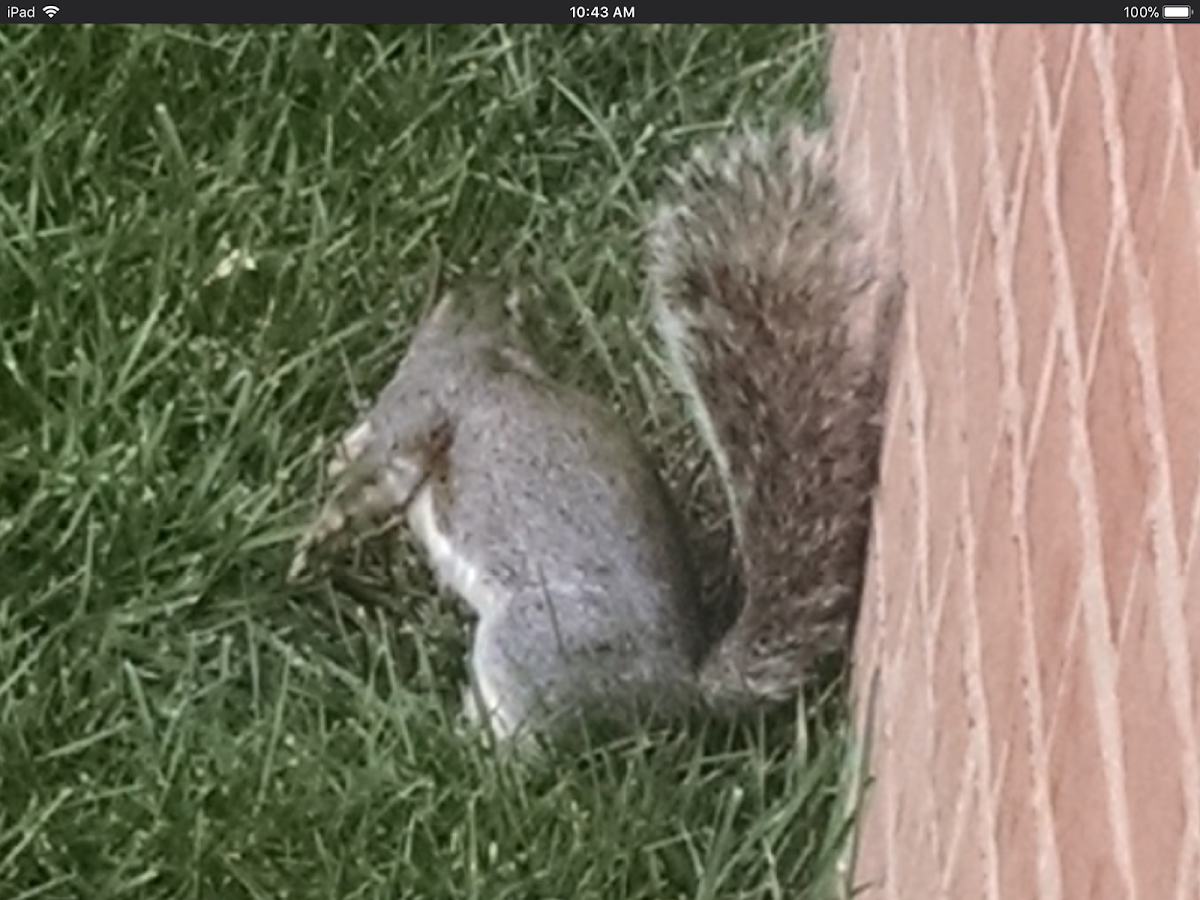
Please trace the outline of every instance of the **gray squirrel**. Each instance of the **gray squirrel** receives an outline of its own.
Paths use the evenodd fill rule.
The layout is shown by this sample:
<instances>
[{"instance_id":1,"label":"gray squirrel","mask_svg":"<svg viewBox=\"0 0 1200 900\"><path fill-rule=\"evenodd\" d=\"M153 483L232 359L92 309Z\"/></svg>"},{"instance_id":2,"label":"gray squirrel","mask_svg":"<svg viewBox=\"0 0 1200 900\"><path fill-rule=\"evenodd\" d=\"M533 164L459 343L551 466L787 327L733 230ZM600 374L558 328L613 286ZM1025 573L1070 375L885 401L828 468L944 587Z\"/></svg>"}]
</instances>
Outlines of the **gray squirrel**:
<instances>
[{"instance_id":1,"label":"gray squirrel","mask_svg":"<svg viewBox=\"0 0 1200 900\"><path fill-rule=\"evenodd\" d=\"M623 721L647 714L750 707L796 695L818 657L845 649L862 585L879 453L890 343L899 302L898 281L877 272L875 255L853 222L835 178L830 137L793 126L769 133L747 130L701 147L671 178L650 227L649 314L665 350L674 384L685 394L723 486L736 544L730 560L743 594L734 624L714 640L684 521L648 453L614 412L596 399L549 378L489 291L450 292L420 324L404 358L371 410L342 438L328 472L333 489L296 553L292 575L302 570L311 551L370 524L405 519L443 587L462 598L477 616L464 712L501 739L554 731L560 722L594 714Z\"/></svg>"},{"instance_id":2,"label":"gray squirrel","mask_svg":"<svg viewBox=\"0 0 1200 900\"><path fill-rule=\"evenodd\" d=\"M677 511L650 457L614 412L594 398L549 379L489 291L449 292L421 323L403 360L373 407L343 438L328 471L335 488L293 562L293 575L302 569L308 552L340 534L403 515L443 587L458 595L477 616L464 707L468 720L486 725L502 740L526 731L550 732L561 719L578 711L613 719L681 710L695 699L695 672L703 649L693 609L697 588Z\"/></svg>"}]
</instances>

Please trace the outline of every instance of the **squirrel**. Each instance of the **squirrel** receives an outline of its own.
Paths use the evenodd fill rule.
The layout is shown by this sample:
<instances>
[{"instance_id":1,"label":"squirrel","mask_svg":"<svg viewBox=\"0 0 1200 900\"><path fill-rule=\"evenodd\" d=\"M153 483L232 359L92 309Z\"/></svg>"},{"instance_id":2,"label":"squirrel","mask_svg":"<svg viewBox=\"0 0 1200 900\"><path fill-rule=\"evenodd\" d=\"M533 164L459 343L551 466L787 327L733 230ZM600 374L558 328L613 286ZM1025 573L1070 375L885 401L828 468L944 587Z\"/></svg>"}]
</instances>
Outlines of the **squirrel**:
<instances>
[{"instance_id":1,"label":"squirrel","mask_svg":"<svg viewBox=\"0 0 1200 900\"><path fill-rule=\"evenodd\" d=\"M701 147L672 177L649 227L649 316L665 350L671 380L685 396L721 483L736 546L728 562L742 591L733 625L713 639L712 609L702 592L686 522L650 455L616 413L593 397L551 379L488 291L450 292L419 325L408 351L375 404L343 437L327 470L334 489L297 549L291 575L299 575L311 551L369 524L406 518L442 586L461 597L477 616L463 712L501 739L555 730L560 722L586 714L614 718L708 709L740 709L797 695L817 658L846 649L862 585L881 438L890 344L899 301L898 280L885 277L843 200L829 137L794 126L771 132L747 130Z\"/></svg>"},{"instance_id":2,"label":"squirrel","mask_svg":"<svg viewBox=\"0 0 1200 900\"><path fill-rule=\"evenodd\" d=\"M341 535L404 517L443 587L463 600L476 617L463 710L469 723L485 724L500 741L560 730L578 711L609 722L681 713L696 704L696 672L704 646L695 604L698 589L679 513L650 455L614 411L595 398L549 378L490 290L448 292L421 323L394 375L363 419L344 435L327 470L334 489L294 557L291 576L301 573L310 551Z\"/></svg>"}]
</instances>

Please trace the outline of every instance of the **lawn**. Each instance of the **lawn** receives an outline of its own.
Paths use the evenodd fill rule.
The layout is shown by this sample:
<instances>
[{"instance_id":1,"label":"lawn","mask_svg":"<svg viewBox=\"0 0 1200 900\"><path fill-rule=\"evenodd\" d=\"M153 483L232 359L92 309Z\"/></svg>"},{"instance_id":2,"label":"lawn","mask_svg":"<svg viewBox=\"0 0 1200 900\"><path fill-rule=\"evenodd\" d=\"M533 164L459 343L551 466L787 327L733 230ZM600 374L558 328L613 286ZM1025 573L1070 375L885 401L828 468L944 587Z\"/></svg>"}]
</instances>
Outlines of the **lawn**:
<instances>
[{"instance_id":1,"label":"lawn","mask_svg":"<svg viewBox=\"0 0 1200 900\"><path fill-rule=\"evenodd\" d=\"M455 724L463 628L411 553L399 553L392 611L355 604L323 578L295 587L284 580L294 534L313 506L326 444L385 381L436 278L468 273L524 286L553 371L612 398L654 443L667 442L662 381L640 319L641 224L661 173L699 137L739 119L817 112L824 82L822 33L807 27L564 27L105 28L22 26L0 30L0 870L0 898L444 898L596 900L829 897L847 827L848 740L838 702L812 715L807 743L793 725L650 734L525 766L496 758Z\"/></svg>"}]
</instances>

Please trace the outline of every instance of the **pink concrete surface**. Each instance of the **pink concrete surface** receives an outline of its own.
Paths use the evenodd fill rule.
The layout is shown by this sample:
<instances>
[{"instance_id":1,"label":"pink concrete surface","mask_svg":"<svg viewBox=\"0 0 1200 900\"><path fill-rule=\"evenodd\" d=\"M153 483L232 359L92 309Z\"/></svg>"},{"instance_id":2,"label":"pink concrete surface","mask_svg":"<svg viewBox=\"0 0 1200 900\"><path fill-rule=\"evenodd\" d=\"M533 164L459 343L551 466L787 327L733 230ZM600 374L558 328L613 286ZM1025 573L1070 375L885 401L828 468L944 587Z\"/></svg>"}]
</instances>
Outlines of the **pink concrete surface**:
<instances>
[{"instance_id":1,"label":"pink concrete surface","mask_svg":"<svg viewBox=\"0 0 1200 900\"><path fill-rule=\"evenodd\" d=\"M870 786L855 876L867 899L1199 900L1200 896L1200 67L1200 26L1158 23L1144 26L835 26L831 88L845 174L884 245L893 248L909 283L908 305L898 345L874 544L856 659L857 693L877 684L874 719L860 723L873 736Z\"/></svg>"}]
</instances>

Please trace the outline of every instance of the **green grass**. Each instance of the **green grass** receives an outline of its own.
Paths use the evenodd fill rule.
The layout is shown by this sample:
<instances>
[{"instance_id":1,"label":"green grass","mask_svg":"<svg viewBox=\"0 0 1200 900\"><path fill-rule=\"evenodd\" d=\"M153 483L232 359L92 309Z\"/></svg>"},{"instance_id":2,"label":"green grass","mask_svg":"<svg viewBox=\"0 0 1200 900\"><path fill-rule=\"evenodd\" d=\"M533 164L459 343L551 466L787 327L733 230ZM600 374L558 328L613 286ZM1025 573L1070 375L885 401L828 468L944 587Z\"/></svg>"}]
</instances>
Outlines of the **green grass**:
<instances>
[{"instance_id":1,"label":"green grass","mask_svg":"<svg viewBox=\"0 0 1200 900\"><path fill-rule=\"evenodd\" d=\"M787 726L650 735L528 768L496 760L455 726L462 630L416 560L401 560L401 617L357 611L325 583L296 588L283 580L294 531L314 502L322 442L342 429L395 363L438 268L500 278L529 288L533 322L557 371L611 397L657 440L666 428L653 399L661 385L638 320L641 221L662 168L729 121L818 111L824 59L819 32L803 27L353 28L89 28L67 26L0 30L0 678L0 898L605 898L826 897L847 826L839 791L848 746L841 711L818 712L806 750ZM221 271L232 250L248 254L255 267Z\"/></svg>"}]
</instances>

